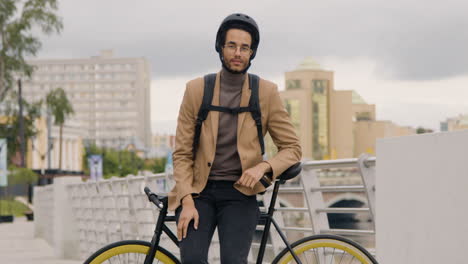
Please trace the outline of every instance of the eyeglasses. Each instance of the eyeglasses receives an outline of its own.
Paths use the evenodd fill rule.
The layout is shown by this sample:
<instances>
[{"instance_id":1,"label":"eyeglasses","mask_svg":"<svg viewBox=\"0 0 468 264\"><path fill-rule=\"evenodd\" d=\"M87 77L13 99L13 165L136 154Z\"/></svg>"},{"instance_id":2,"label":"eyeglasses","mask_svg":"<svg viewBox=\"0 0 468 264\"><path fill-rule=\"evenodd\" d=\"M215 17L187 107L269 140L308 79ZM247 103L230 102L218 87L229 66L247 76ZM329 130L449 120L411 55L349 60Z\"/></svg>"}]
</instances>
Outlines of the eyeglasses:
<instances>
[{"instance_id":1,"label":"eyeglasses","mask_svg":"<svg viewBox=\"0 0 468 264\"><path fill-rule=\"evenodd\" d=\"M241 55L250 55L251 49L250 47L246 46L240 46L238 47L237 45L230 43L225 45L224 44L224 48L228 50L231 53L235 53L238 49L239 47Z\"/></svg>"}]
</instances>

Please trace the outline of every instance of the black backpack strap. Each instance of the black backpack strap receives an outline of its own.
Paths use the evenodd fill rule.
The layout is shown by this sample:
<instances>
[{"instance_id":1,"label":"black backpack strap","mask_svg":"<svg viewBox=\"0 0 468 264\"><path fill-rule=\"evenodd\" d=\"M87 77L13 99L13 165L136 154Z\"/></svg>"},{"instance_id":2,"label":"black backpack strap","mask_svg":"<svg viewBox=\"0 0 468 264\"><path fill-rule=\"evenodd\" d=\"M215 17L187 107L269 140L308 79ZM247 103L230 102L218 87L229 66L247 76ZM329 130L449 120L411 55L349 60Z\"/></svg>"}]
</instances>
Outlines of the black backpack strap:
<instances>
[{"instance_id":1,"label":"black backpack strap","mask_svg":"<svg viewBox=\"0 0 468 264\"><path fill-rule=\"evenodd\" d=\"M249 106L252 117L254 120L256 124L258 135L258 139L260 144L262 156L265 152L264 140L262 130L261 113L259 101L259 78L258 76L253 74L249 74L249 84L251 91L251 95L249 103Z\"/></svg>"},{"instance_id":2,"label":"black backpack strap","mask_svg":"<svg viewBox=\"0 0 468 264\"><path fill-rule=\"evenodd\" d=\"M193 143L193 148L192 150L193 154L193 158L195 161L195 156L199 145L199 141L201 133L201 128L203 123L206 119L209 111L209 107L211 106L216 78L216 73L211 73L213 74L208 74L204 76L204 91L203 96L202 103L199 110L196 122Z\"/></svg>"},{"instance_id":3,"label":"black backpack strap","mask_svg":"<svg viewBox=\"0 0 468 264\"><path fill-rule=\"evenodd\" d=\"M250 107L241 107L231 108L219 106L210 105L208 109L210 111L215 111L227 113L234 115L245 112L250 112Z\"/></svg>"}]
</instances>

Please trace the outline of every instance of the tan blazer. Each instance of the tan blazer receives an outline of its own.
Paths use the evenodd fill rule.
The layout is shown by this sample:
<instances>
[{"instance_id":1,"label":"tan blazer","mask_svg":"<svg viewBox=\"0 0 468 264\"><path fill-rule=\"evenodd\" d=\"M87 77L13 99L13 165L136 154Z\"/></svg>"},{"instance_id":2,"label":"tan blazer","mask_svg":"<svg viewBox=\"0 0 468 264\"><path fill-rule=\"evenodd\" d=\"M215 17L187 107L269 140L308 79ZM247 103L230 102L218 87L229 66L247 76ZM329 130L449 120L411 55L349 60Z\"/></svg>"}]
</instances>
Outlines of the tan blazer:
<instances>
[{"instance_id":1,"label":"tan blazer","mask_svg":"<svg viewBox=\"0 0 468 264\"><path fill-rule=\"evenodd\" d=\"M195 197L205 188L213 161L215 157L219 117L219 111L210 111L202 126L200 139L195 161L192 160L192 149L196 119L202 100L204 88L204 78L198 78L188 82L180 109L177 124L175 148L173 155L175 187L169 194L169 209L174 210L179 206L182 198L191 193ZM260 79L259 86L259 101L261 109L262 118L263 136L268 131L279 151L276 155L267 161L271 166L274 179L292 165L300 161L302 153L298 138L292 125L289 116L284 107L275 84L266 80ZM254 166L263 161L255 123L249 111L238 115L237 142L237 147L243 171ZM253 189L235 184L236 189L247 195L253 195L266 190L261 183L257 183ZM247 75L243 85L240 106L248 106L251 92L249 88L249 81ZM217 73L212 103L214 105L219 105L220 84L220 73Z\"/></svg>"}]
</instances>

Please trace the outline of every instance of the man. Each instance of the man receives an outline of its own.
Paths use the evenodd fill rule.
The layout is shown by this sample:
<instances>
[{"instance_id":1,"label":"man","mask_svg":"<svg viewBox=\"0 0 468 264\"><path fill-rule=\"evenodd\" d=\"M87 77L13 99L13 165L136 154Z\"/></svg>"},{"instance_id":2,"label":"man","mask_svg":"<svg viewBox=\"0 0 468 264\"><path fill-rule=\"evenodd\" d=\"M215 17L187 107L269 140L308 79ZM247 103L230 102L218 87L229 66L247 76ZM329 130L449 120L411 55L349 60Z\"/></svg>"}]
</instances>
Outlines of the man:
<instances>
[{"instance_id":1,"label":"man","mask_svg":"<svg viewBox=\"0 0 468 264\"><path fill-rule=\"evenodd\" d=\"M259 215L256 194L264 191L265 187L258 181L268 172L272 172L274 179L288 168L299 161L301 157L301 150L298 139L280 98L276 84L259 78L258 93L261 115L261 130L257 131L257 125L249 112L235 113L222 112L211 110L202 125L198 144L194 147L195 127L204 92L204 78L199 78L188 82L179 113L176 137L176 144L173 156L175 186L169 195L169 209L176 210L178 235L180 246L182 263L207 263L208 250L215 228L218 228L220 247L221 263L246 263ZM252 18L243 14L233 14L225 18L218 30L215 45L222 64L222 69L216 76L213 94L212 105L233 108L246 107L249 103L251 92L247 71L256 54L260 38L257 24ZM261 144L263 137L268 130L279 151L273 158L263 161Z\"/></svg>"}]
</instances>

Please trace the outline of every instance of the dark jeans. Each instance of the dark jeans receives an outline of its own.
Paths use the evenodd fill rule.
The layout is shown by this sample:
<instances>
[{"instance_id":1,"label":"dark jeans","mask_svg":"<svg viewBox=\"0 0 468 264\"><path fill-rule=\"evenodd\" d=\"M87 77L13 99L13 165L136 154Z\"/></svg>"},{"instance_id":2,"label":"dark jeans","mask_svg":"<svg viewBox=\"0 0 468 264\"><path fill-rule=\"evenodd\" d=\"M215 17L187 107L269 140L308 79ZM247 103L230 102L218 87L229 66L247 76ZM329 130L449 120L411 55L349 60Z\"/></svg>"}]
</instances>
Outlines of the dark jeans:
<instances>
[{"instance_id":1,"label":"dark jeans","mask_svg":"<svg viewBox=\"0 0 468 264\"><path fill-rule=\"evenodd\" d=\"M207 263L208 253L209 248L215 228L217 227L219 236L221 263L226 264L230 263L237 264L247 263L248 255L259 216L259 211L255 195L253 196L246 196L234 188L232 181L208 181L207 186L194 201L199 215L199 220L198 231L193 228L193 220L189 225L187 236L180 243L181 260L183 264ZM177 223L182 209L180 206L176 211Z\"/></svg>"}]
</instances>

